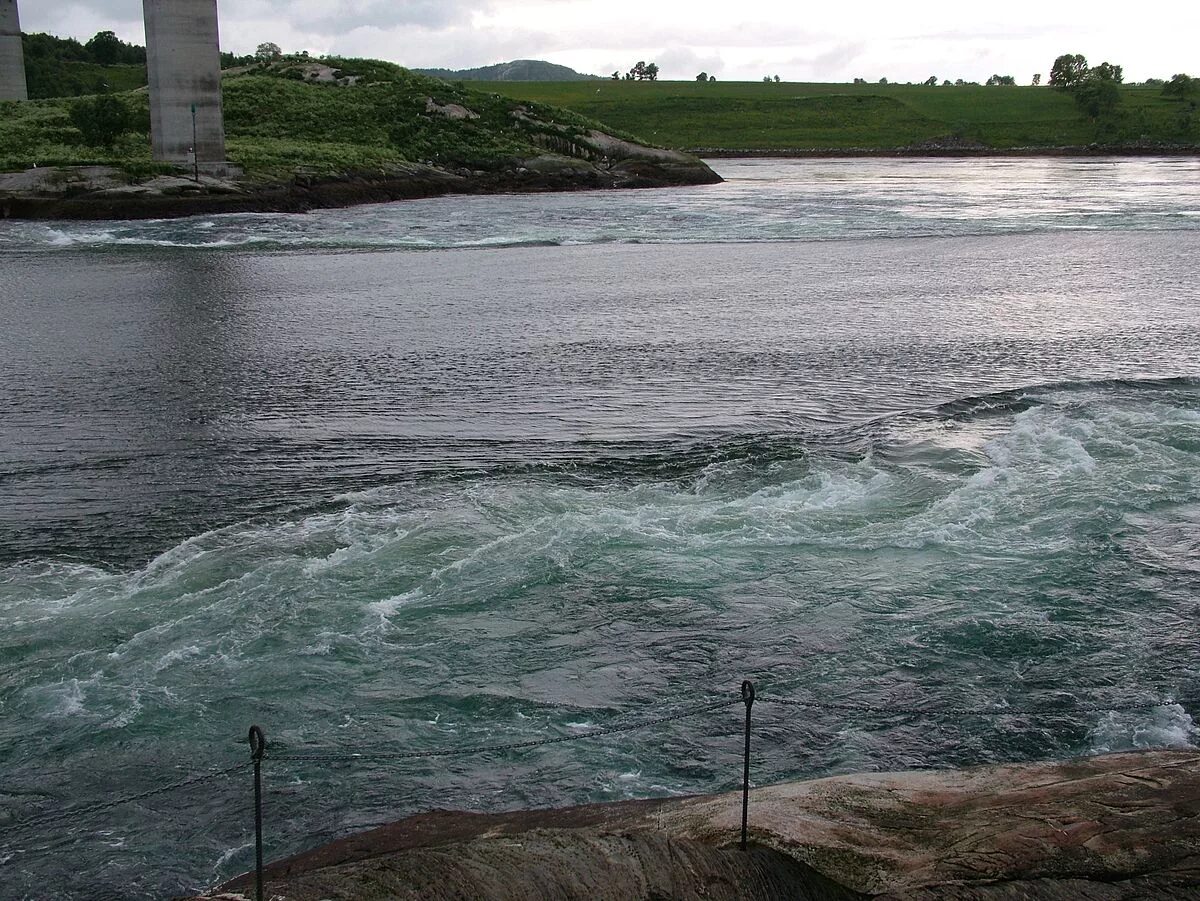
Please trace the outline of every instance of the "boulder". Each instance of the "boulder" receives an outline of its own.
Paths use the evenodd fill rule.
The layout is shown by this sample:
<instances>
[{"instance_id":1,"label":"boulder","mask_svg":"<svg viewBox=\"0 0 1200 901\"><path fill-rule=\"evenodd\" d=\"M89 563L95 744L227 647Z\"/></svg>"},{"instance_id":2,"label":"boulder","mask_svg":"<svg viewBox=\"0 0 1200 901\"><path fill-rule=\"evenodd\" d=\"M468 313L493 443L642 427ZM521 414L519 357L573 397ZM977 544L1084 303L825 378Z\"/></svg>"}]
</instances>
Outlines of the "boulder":
<instances>
[{"instance_id":1,"label":"boulder","mask_svg":"<svg viewBox=\"0 0 1200 901\"><path fill-rule=\"evenodd\" d=\"M336 842L269 866L266 873L269 895L289 901L328 899L683 899L876 899L1012 901L1019 899L1121 901L1145 898L1200 899L1200 754L1194 751L1160 751L1109 755L1062 762L841 777L755 788L750 796L750 849L740 850L741 794L722 795L495 814L432 812ZM253 878L249 873L216 890L212 898L252 894Z\"/></svg>"}]
</instances>

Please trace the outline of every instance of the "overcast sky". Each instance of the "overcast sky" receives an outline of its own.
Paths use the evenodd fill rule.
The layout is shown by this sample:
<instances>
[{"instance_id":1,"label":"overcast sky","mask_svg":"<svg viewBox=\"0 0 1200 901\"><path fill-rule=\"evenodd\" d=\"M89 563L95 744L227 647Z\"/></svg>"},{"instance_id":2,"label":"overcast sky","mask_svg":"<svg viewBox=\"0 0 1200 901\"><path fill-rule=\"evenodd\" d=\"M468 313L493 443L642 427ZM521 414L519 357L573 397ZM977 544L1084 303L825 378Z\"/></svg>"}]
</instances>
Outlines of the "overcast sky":
<instances>
[{"instance_id":1,"label":"overcast sky","mask_svg":"<svg viewBox=\"0 0 1200 901\"><path fill-rule=\"evenodd\" d=\"M467 68L520 58L545 59L598 75L627 70L637 60L658 61L665 79L690 79L703 69L723 80L758 80L769 74L795 81L848 81L855 77L917 82L931 76L982 81L992 74L1015 75L1019 83L1028 83L1035 72L1047 73L1054 58L1063 52L1082 53L1094 64L1105 60L1124 65L1127 80L1169 76L1180 71L1200 75L1200 5L1192 0L1160 0L1138 10L1089 0L1008 0L1002 3L938 0L902 3L873 0L809 4L779 0L717 4L686 0L224 0L221 5L222 49L248 54L259 42L273 41L286 50L388 59L412 67ZM19 0L24 31L43 31L85 39L100 30L113 30L126 41L144 42L140 0Z\"/></svg>"}]
</instances>

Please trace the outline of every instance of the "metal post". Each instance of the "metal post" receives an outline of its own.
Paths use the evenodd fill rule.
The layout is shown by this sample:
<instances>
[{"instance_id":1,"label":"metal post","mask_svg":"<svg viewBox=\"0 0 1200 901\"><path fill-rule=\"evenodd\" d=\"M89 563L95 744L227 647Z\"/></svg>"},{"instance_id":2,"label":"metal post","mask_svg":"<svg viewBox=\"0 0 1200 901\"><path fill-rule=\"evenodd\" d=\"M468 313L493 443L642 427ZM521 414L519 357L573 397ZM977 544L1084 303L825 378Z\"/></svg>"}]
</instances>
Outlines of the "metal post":
<instances>
[{"instance_id":1,"label":"metal post","mask_svg":"<svg viewBox=\"0 0 1200 901\"><path fill-rule=\"evenodd\" d=\"M256 724L249 729L249 741L254 769L255 821L256 864L256 901L264 901L263 872L262 794L261 765L267 745L264 733Z\"/></svg>"},{"instance_id":2,"label":"metal post","mask_svg":"<svg viewBox=\"0 0 1200 901\"><path fill-rule=\"evenodd\" d=\"M194 171L194 179L197 184L199 183L198 159L198 142L197 119L197 108L195 102L191 106L191 111L193 130L193 139L192 152Z\"/></svg>"},{"instance_id":3,"label":"metal post","mask_svg":"<svg viewBox=\"0 0 1200 901\"><path fill-rule=\"evenodd\" d=\"M751 741L751 713L755 698L755 688L753 682L747 680L742 683L741 690L742 698L746 708L743 785L742 823L740 848L744 851L748 849L748 817Z\"/></svg>"}]
</instances>

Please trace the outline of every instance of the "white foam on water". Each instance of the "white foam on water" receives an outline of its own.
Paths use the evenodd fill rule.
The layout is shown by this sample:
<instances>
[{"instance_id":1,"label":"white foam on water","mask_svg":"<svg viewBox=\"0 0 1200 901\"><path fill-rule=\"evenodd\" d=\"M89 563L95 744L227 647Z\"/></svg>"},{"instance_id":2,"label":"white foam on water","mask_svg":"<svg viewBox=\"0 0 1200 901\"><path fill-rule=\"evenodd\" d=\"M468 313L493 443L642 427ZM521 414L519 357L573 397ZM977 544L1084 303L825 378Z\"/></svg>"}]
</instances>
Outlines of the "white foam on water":
<instances>
[{"instance_id":1,"label":"white foam on water","mask_svg":"<svg viewBox=\"0 0 1200 901\"><path fill-rule=\"evenodd\" d=\"M156 239L132 236L116 238L110 242L95 242L99 243L110 243L121 246L135 246L190 249L215 249L247 246L270 242L271 239L253 236L244 236L237 238L225 238L208 241L192 242L167 239Z\"/></svg>"},{"instance_id":2,"label":"white foam on water","mask_svg":"<svg viewBox=\"0 0 1200 901\"><path fill-rule=\"evenodd\" d=\"M226 866L235 858L254 849L255 845L253 841L228 848L217 858L213 865L212 870L215 879L222 879L226 871Z\"/></svg>"},{"instance_id":3,"label":"white foam on water","mask_svg":"<svg viewBox=\"0 0 1200 901\"><path fill-rule=\"evenodd\" d=\"M73 678L54 684L28 687L23 693L37 702L43 716L55 719L65 719L84 715L88 712L86 705L86 695L83 682Z\"/></svg>"},{"instance_id":4,"label":"white foam on water","mask_svg":"<svg viewBox=\"0 0 1200 901\"><path fill-rule=\"evenodd\" d=\"M420 588L373 602L367 605L367 611L378 620L377 625L386 625L387 621L402 609L417 602L424 596L424 592Z\"/></svg>"},{"instance_id":5,"label":"white foam on water","mask_svg":"<svg viewBox=\"0 0 1200 901\"><path fill-rule=\"evenodd\" d=\"M1090 751L1097 754L1114 752L1161 748L1193 748L1200 737L1200 732L1191 716L1181 705L1174 703L1146 711L1122 712L1105 713L1089 733Z\"/></svg>"},{"instance_id":6,"label":"white foam on water","mask_svg":"<svg viewBox=\"0 0 1200 901\"><path fill-rule=\"evenodd\" d=\"M44 227L42 235L42 242L53 247L69 247L81 245L99 245L110 244L116 241L116 235L110 231L82 231L72 232L51 227Z\"/></svg>"},{"instance_id":7,"label":"white foam on water","mask_svg":"<svg viewBox=\"0 0 1200 901\"><path fill-rule=\"evenodd\" d=\"M163 655L154 666L155 672L161 672L177 664L199 656L203 653L202 649L197 645L193 644L188 646L174 649Z\"/></svg>"}]
</instances>

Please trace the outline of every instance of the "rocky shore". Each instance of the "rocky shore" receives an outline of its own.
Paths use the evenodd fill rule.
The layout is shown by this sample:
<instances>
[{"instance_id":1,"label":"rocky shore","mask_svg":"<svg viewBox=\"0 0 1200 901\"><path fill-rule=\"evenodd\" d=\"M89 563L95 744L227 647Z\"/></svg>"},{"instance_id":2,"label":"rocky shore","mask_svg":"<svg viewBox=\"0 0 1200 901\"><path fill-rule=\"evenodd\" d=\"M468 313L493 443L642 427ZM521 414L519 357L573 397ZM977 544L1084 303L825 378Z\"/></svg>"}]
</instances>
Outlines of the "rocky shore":
<instances>
[{"instance_id":1,"label":"rocky shore","mask_svg":"<svg viewBox=\"0 0 1200 901\"><path fill-rule=\"evenodd\" d=\"M271 865L266 872L267 896L295 901L326 899L750 899L902 899L1116 901L1147 898L1200 899L1200 753L1192 750L1116 754L1062 762L843 777L757 788L750 794L751 850L744 852L737 847L741 813L741 794L649 801L488 815L439 811L410 818ZM214 891L208 898L236 899L253 896L253 876L245 875Z\"/></svg>"},{"instance_id":2,"label":"rocky shore","mask_svg":"<svg viewBox=\"0 0 1200 901\"><path fill-rule=\"evenodd\" d=\"M138 180L129 179L119 168L103 166L42 168L0 175L0 218L41 219L141 219L238 212L303 212L315 209L456 194L480 194L669 187L720 183L721 178L699 159L686 154L643 146L595 132L589 135L591 146L602 148L604 154L591 160L551 153L499 162L491 169L450 168L430 163L402 163L380 170L321 175L300 172L285 180L202 175L197 179L184 172Z\"/></svg>"}]
</instances>

